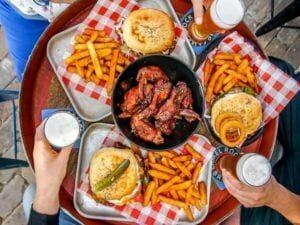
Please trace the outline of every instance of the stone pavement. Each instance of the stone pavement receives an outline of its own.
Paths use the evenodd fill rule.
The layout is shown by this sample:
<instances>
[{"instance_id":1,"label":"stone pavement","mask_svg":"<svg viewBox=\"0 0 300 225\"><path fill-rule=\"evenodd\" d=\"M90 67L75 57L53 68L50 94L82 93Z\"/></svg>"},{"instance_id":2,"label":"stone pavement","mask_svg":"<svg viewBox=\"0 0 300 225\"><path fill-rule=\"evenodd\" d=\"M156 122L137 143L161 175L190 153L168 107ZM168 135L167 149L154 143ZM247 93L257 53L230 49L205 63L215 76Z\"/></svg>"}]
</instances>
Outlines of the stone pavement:
<instances>
[{"instance_id":1,"label":"stone pavement","mask_svg":"<svg viewBox=\"0 0 300 225\"><path fill-rule=\"evenodd\" d=\"M27 186L34 181L34 176L30 168L24 168L22 169L13 169L4 171L0 171L0 225L21 225L26 224L22 207L22 194ZM279 28L259 38L259 41L268 54L277 57L287 60L300 72L300 30L284 29ZM0 26L0 89L6 89L19 90L20 86L16 80L14 74L13 66L5 48L4 35ZM264 23L270 19L270 9L269 0L245 0L247 9L245 17L245 21L254 32L262 23ZM13 152L11 138L11 129L10 104L2 104L0 107L0 157L13 157ZM276 8L275 13L282 10L282 9L293 0L275 0L276 4ZM18 144L19 148L18 159L26 159L18 136ZM300 24L300 18L296 19L289 24Z\"/></svg>"}]
</instances>

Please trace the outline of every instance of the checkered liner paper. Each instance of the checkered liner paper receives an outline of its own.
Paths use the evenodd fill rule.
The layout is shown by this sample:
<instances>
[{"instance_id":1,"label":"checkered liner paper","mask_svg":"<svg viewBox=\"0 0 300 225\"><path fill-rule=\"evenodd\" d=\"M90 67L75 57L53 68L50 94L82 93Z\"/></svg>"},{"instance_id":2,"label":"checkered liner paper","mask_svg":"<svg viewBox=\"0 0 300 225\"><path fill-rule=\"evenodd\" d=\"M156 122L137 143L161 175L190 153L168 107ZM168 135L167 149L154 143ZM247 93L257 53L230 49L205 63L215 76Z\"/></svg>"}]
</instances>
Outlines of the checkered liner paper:
<instances>
[{"instance_id":1,"label":"checkered liner paper","mask_svg":"<svg viewBox=\"0 0 300 225\"><path fill-rule=\"evenodd\" d=\"M107 34L117 40L119 39L114 27L116 23L120 18L125 16L129 14L130 12L140 8L139 4L133 0L98 0L98 1L86 19L81 23L76 32L76 34L81 34L88 27L99 30L105 30ZM58 73L61 77L64 83L68 86L90 97L98 100L102 103L109 105L111 104L111 98L107 94L105 86L106 86L106 82L102 81L97 85L92 82L87 83L78 75L67 72L67 66L64 61L64 59L62 59L58 67ZM183 28L179 24L175 24L176 44L175 48L172 52L171 55L175 56L180 54L181 50L182 49L187 38ZM73 44L74 40L72 40L63 58L69 56L73 51L72 42Z\"/></svg>"},{"instance_id":2,"label":"checkered liner paper","mask_svg":"<svg viewBox=\"0 0 300 225\"><path fill-rule=\"evenodd\" d=\"M120 206L112 206L124 216L130 218L138 224L154 225L167 224L174 224L178 221L179 217L179 211L176 207L166 204L156 203L155 205L151 206L144 207L140 201ZM193 135L188 141L189 144L204 157L204 166L210 160L214 150L214 147L212 146L205 140L199 135ZM113 146L118 142L130 147L130 144L116 127L113 127L109 133L101 139L102 141L102 147L106 147ZM86 168L86 173L82 175L77 187L77 191L84 193L88 197L92 199L89 184L89 178L88 176L89 168ZM176 152L184 154L185 152L183 146L174 149ZM98 203L99 211L103 205ZM104 134L99 133L100 136Z\"/></svg>"},{"instance_id":3,"label":"checkered liner paper","mask_svg":"<svg viewBox=\"0 0 300 225\"><path fill-rule=\"evenodd\" d=\"M245 40L245 38L235 31L223 39L215 50L208 54L207 58L212 59L216 52L235 53L240 53L244 57L248 59L253 68L257 78L258 84L261 90L258 97L262 103L264 111L263 120L264 124L266 124L279 115L279 114L289 102L297 93L299 91L300 87L299 83L292 78L287 74L267 60L261 57L261 55L256 51L254 46ZM202 82L204 67L204 62L197 72L198 77Z\"/></svg>"}]
</instances>

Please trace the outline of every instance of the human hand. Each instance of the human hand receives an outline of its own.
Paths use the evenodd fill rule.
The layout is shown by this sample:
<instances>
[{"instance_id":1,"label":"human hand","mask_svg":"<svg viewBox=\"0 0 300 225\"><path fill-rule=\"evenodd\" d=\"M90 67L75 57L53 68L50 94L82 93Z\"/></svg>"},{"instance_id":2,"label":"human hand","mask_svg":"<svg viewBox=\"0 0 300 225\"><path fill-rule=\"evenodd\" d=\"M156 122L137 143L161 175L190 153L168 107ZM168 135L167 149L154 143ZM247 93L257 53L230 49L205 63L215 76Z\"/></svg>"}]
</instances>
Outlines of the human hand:
<instances>
[{"instance_id":1,"label":"human hand","mask_svg":"<svg viewBox=\"0 0 300 225\"><path fill-rule=\"evenodd\" d=\"M58 196L59 190L66 173L69 156L73 146L69 146L61 149L59 153L53 150L47 141L44 135L44 130L43 132L45 121L36 129L35 141L33 153L35 174L36 176L36 183L37 189L34 204L34 209L40 213L49 214L56 214L58 210L59 206Z\"/></svg>"},{"instance_id":2,"label":"human hand","mask_svg":"<svg viewBox=\"0 0 300 225\"><path fill-rule=\"evenodd\" d=\"M77 0L50 0L51 2L56 3L62 3L71 4Z\"/></svg>"},{"instance_id":3,"label":"human hand","mask_svg":"<svg viewBox=\"0 0 300 225\"><path fill-rule=\"evenodd\" d=\"M267 206L272 207L274 198L274 196L277 196L277 192L279 184L277 182L274 177L271 177L271 178L268 183L263 186L259 187L256 187L248 186L242 183L238 180L229 172L223 169L222 170L222 174L223 180L227 189L229 193L239 201L243 206L247 208L254 207L258 207L266 205Z\"/></svg>"},{"instance_id":4,"label":"human hand","mask_svg":"<svg viewBox=\"0 0 300 225\"><path fill-rule=\"evenodd\" d=\"M194 16L196 24L202 24L204 10L203 9L203 0L192 0L193 7L194 11Z\"/></svg>"}]
</instances>

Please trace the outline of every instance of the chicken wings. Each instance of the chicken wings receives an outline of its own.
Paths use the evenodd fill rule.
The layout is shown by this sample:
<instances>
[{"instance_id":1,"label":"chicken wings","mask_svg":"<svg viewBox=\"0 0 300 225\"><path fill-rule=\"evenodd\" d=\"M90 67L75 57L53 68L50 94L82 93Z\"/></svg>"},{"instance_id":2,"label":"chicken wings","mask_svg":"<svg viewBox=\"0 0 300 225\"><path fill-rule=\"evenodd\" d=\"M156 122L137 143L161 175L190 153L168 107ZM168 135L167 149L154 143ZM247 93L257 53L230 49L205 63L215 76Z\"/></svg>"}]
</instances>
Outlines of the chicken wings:
<instances>
[{"instance_id":1,"label":"chicken wings","mask_svg":"<svg viewBox=\"0 0 300 225\"><path fill-rule=\"evenodd\" d=\"M193 99L192 94L186 83L182 82L178 82L175 86L173 86L166 74L157 66L146 66L139 69L137 76L138 85L130 89L125 93L123 102L120 107L123 112L118 116L121 118L131 118L130 123L132 130L136 136L148 142L151 142L157 145L164 143L163 135L170 135L175 128L176 120L184 118L187 122L192 122L196 120L200 120L200 116L193 110ZM154 120L154 124L150 122Z\"/></svg>"}]
</instances>

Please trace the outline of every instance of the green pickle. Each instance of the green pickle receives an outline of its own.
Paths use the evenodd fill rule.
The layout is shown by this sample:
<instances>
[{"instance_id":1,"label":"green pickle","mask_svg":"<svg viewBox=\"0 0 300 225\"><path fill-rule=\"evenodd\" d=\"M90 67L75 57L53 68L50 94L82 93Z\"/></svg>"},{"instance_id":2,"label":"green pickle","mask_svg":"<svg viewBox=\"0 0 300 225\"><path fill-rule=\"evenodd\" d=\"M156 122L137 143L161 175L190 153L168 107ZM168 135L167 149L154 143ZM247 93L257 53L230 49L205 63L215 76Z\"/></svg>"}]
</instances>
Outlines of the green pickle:
<instances>
[{"instance_id":1,"label":"green pickle","mask_svg":"<svg viewBox=\"0 0 300 225\"><path fill-rule=\"evenodd\" d=\"M100 192L101 191L115 182L126 170L129 166L130 164L130 160L128 159L124 160L123 160L113 172L100 181L95 185L95 190L96 192Z\"/></svg>"}]
</instances>

